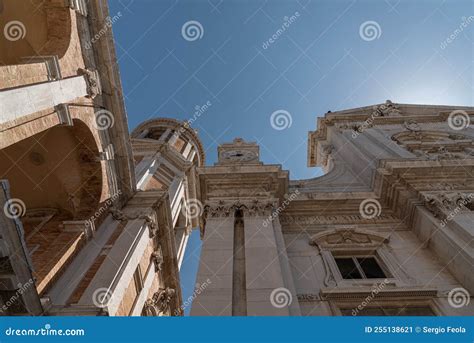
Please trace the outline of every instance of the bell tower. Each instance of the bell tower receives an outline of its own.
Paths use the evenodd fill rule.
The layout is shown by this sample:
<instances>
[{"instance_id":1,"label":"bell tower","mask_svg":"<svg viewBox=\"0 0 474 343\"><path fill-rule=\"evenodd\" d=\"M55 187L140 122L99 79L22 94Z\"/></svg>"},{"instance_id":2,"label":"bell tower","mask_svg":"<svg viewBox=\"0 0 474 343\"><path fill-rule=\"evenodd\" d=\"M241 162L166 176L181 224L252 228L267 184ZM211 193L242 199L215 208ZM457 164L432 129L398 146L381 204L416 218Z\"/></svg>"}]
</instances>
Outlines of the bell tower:
<instances>
[{"instance_id":1,"label":"bell tower","mask_svg":"<svg viewBox=\"0 0 474 343\"><path fill-rule=\"evenodd\" d=\"M259 159L259 146L254 143L246 143L242 138L237 138L231 143L222 144L222 145L218 147L218 160L217 165L240 165L245 164L262 165Z\"/></svg>"},{"instance_id":2,"label":"bell tower","mask_svg":"<svg viewBox=\"0 0 474 343\"><path fill-rule=\"evenodd\" d=\"M274 214L285 200L285 191L288 187L288 172L282 170L280 165L265 165L260 160L259 147L256 143L237 138L231 143L227 143L218 147L218 161L214 166L198 168L198 176L201 193L201 201L204 206L202 233L203 244L197 281L200 291L193 303L191 315L203 316L208 315L217 316L288 315L300 312L297 306L278 306L274 299L275 290L285 289L289 298L296 297L278 216Z\"/></svg>"}]
</instances>

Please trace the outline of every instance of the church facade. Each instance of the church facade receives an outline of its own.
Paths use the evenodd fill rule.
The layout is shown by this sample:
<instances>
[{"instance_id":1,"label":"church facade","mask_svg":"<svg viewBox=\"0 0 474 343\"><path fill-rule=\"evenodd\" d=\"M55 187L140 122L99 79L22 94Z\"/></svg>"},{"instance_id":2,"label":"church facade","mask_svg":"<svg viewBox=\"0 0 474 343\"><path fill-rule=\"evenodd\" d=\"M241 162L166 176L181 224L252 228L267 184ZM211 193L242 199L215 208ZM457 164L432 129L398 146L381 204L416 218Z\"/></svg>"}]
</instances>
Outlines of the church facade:
<instances>
[{"instance_id":1,"label":"church facade","mask_svg":"<svg viewBox=\"0 0 474 343\"><path fill-rule=\"evenodd\" d=\"M308 134L308 166L322 166L325 176L307 180L290 180L288 172L281 169L281 165L267 165L260 162L258 145L240 140L219 146L219 160L215 165L198 168L201 197L204 207L203 244L197 284L212 280L193 302L192 315L281 315L285 316L390 315L473 315L474 307L470 300L473 289L473 172L473 130L468 124L474 108L416 105L399 105L388 101L383 104L325 114L324 118L318 118L317 129Z\"/></svg>"},{"instance_id":2,"label":"church facade","mask_svg":"<svg viewBox=\"0 0 474 343\"><path fill-rule=\"evenodd\" d=\"M107 1L59 0L4 1L0 1L0 172L0 315L181 316L192 301L191 315L206 316L285 315L472 315L474 237L474 131L469 124L474 112L470 107L403 105L393 102L326 114L308 136L308 166L322 166L326 175L310 180L292 180L282 166L261 163L257 144L238 139L218 147L218 163L206 166L204 147L190 123L166 118L150 119L129 132L111 26L119 17L109 16ZM191 230L201 230L202 246L196 289L191 299L183 299L179 275Z\"/></svg>"}]
</instances>

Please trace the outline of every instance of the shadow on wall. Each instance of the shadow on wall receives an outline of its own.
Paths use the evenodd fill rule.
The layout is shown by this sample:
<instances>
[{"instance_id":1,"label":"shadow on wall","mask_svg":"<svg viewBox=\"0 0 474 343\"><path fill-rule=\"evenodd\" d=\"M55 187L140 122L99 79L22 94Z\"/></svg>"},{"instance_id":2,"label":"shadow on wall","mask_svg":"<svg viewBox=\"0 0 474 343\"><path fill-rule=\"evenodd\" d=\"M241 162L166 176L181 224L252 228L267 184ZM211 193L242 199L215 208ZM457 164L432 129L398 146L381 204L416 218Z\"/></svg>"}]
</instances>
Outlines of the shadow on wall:
<instances>
[{"instance_id":1,"label":"shadow on wall","mask_svg":"<svg viewBox=\"0 0 474 343\"><path fill-rule=\"evenodd\" d=\"M37 56L46 56L57 55L59 59L66 53L71 39L71 18L70 9L64 5L64 2L52 0L0 0L0 65L15 65L28 63L28 57Z\"/></svg>"}]
</instances>

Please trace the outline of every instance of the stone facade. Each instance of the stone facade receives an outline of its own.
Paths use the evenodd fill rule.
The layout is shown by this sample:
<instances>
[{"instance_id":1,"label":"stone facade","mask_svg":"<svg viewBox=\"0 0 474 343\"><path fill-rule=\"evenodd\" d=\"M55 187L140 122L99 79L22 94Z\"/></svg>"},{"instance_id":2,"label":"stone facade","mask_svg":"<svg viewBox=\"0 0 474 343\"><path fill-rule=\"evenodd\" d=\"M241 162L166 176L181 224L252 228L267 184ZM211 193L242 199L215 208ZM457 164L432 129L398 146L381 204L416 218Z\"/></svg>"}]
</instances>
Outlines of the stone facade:
<instances>
[{"instance_id":1,"label":"stone facade","mask_svg":"<svg viewBox=\"0 0 474 343\"><path fill-rule=\"evenodd\" d=\"M200 316L241 315L315 316L348 315L473 315L474 307L471 297L474 291L473 265L474 221L474 157L472 153L474 130L469 124L474 114L473 108L395 104L389 101L383 104L331 113L318 119L318 129L308 134L308 165L323 167L325 176L307 180L289 180L288 173L279 166L262 164L259 159L258 145L239 140L219 146L219 162L214 166L198 168L201 200L204 205L203 247L198 276L198 285L208 279L213 282L195 298L191 314ZM240 226L244 227L244 239L235 234ZM236 215L243 224L236 225Z\"/></svg>"},{"instance_id":2,"label":"stone facade","mask_svg":"<svg viewBox=\"0 0 474 343\"><path fill-rule=\"evenodd\" d=\"M435 106L401 105L390 102L374 106L331 113L318 120L317 130L308 134L308 166L321 166L327 174L311 180L292 180L281 166L261 163L258 145L238 139L218 147L218 163L206 167L204 150L198 136L188 123L164 118L146 121L129 133L111 27L110 18L106 1L2 0L0 51L0 315L55 315L178 316L184 314L179 273L191 230L200 228L203 245L191 315L239 316L266 315L383 315L392 314L467 315L474 312L470 296L474 291L473 264L474 131L469 124L474 108Z\"/></svg>"},{"instance_id":3,"label":"stone facade","mask_svg":"<svg viewBox=\"0 0 474 343\"><path fill-rule=\"evenodd\" d=\"M159 119L144 123L133 132L129 133L110 23L122 16L110 18L106 0L93 1L35 0L25 2L2 0L0 50L0 176L1 182L0 241L0 315L108 315L112 316L169 315L182 315L182 300L179 272L191 229L200 226L198 218L189 215L189 199L197 198L196 168L204 165L204 151L196 134L187 124L171 119Z\"/></svg>"}]
</instances>

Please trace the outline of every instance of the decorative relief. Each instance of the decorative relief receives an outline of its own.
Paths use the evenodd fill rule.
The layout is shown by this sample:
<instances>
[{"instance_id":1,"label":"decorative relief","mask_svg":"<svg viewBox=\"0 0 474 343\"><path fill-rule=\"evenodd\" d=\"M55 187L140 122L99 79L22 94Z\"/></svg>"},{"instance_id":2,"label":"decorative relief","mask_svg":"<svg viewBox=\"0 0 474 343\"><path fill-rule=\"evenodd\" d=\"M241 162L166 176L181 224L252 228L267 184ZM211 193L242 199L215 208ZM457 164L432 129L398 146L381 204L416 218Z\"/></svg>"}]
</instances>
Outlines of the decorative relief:
<instances>
[{"instance_id":1,"label":"decorative relief","mask_svg":"<svg viewBox=\"0 0 474 343\"><path fill-rule=\"evenodd\" d=\"M441 131L420 131L418 124L405 122L405 126L409 131L401 132L392 136L392 140L396 141L400 145L417 156L423 159L437 161L451 159L464 159L474 157L474 149L472 140L465 136L458 134L453 134Z\"/></svg>"},{"instance_id":2,"label":"decorative relief","mask_svg":"<svg viewBox=\"0 0 474 343\"><path fill-rule=\"evenodd\" d=\"M279 218L281 224L289 226L293 225L300 226L305 226L325 224L351 224L355 222L362 221L367 221L359 214L353 214L351 215L330 215L326 216L290 215L281 215ZM371 221L384 222L395 222L399 220L398 218L390 214L381 213L377 218Z\"/></svg>"},{"instance_id":3,"label":"decorative relief","mask_svg":"<svg viewBox=\"0 0 474 343\"><path fill-rule=\"evenodd\" d=\"M93 99L98 95L102 93L99 74L97 70L81 69L79 69L79 73L83 75L84 75L86 81L87 87L87 92L90 98Z\"/></svg>"},{"instance_id":4,"label":"decorative relief","mask_svg":"<svg viewBox=\"0 0 474 343\"><path fill-rule=\"evenodd\" d=\"M423 198L425 206L436 218L443 219L451 212L456 212L469 211L467 206L474 198L474 193L456 192L452 192L450 193L424 194Z\"/></svg>"},{"instance_id":5,"label":"decorative relief","mask_svg":"<svg viewBox=\"0 0 474 343\"><path fill-rule=\"evenodd\" d=\"M157 292L155 292L153 296L145 302L144 308L147 316L157 316L165 314L169 314L171 306L171 302L175 295L175 290L171 288L167 287L166 289L162 288Z\"/></svg>"},{"instance_id":6,"label":"decorative relief","mask_svg":"<svg viewBox=\"0 0 474 343\"><path fill-rule=\"evenodd\" d=\"M113 219L122 222L127 222L133 220L143 219L149 227L150 231L150 238L155 237L159 232L159 228L154 215L148 212L142 211L137 213L127 214L122 211L112 207L109 211L112 215Z\"/></svg>"},{"instance_id":7,"label":"decorative relief","mask_svg":"<svg viewBox=\"0 0 474 343\"><path fill-rule=\"evenodd\" d=\"M203 214L205 219L206 218L214 218L225 217L229 217L230 213L231 213L232 205L226 204L222 201L217 204L209 205L205 205Z\"/></svg>"},{"instance_id":8,"label":"decorative relief","mask_svg":"<svg viewBox=\"0 0 474 343\"><path fill-rule=\"evenodd\" d=\"M474 182L455 182L451 183L441 182L439 183L431 183L428 185L431 190L453 191L457 189L465 189L474 188Z\"/></svg>"},{"instance_id":9,"label":"decorative relief","mask_svg":"<svg viewBox=\"0 0 474 343\"><path fill-rule=\"evenodd\" d=\"M204 217L209 218L228 217L233 214L236 210L243 210L244 215L253 216L262 216L271 214L272 210L277 206L276 202L272 201L266 201L252 200L254 201L243 202L239 201L233 202L228 202L220 201L215 204L206 204L204 208Z\"/></svg>"},{"instance_id":10,"label":"decorative relief","mask_svg":"<svg viewBox=\"0 0 474 343\"><path fill-rule=\"evenodd\" d=\"M403 112L400 110L398 105L394 103L390 100L386 100L385 104L377 105L379 106L374 106L373 109L372 116L375 117L382 116L380 117L399 116Z\"/></svg>"},{"instance_id":11,"label":"decorative relief","mask_svg":"<svg viewBox=\"0 0 474 343\"><path fill-rule=\"evenodd\" d=\"M375 247L380 245L389 241L389 236L387 235L367 231L358 229L335 229L322 232L312 237L309 244L316 246L321 250L347 246L353 247L354 245L371 246Z\"/></svg>"},{"instance_id":12,"label":"decorative relief","mask_svg":"<svg viewBox=\"0 0 474 343\"><path fill-rule=\"evenodd\" d=\"M317 294L297 294L297 298L299 302L310 302L317 301L321 300L320 296Z\"/></svg>"},{"instance_id":13,"label":"decorative relief","mask_svg":"<svg viewBox=\"0 0 474 343\"><path fill-rule=\"evenodd\" d=\"M158 245L158 248L152 253L151 258L154 263L155 267L155 272L159 272L162 271L162 268L164 261L161 245Z\"/></svg>"},{"instance_id":14,"label":"decorative relief","mask_svg":"<svg viewBox=\"0 0 474 343\"><path fill-rule=\"evenodd\" d=\"M436 161L451 159L465 159L474 156L470 148L469 153L465 151L453 152L449 151L446 147L443 146L438 148L435 152L429 152L422 150L416 149L412 151L416 156L424 158L427 160L431 160Z\"/></svg>"},{"instance_id":15,"label":"decorative relief","mask_svg":"<svg viewBox=\"0 0 474 343\"><path fill-rule=\"evenodd\" d=\"M325 166L328 164L329 158L331 154L334 150L334 147L331 145L323 145L321 148L320 154L321 156L321 163L324 167Z\"/></svg>"},{"instance_id":16,"label":"decorative relief","mask_svg":"<svg viewBox=\"0 0 474 343\"><path fill-rule=\"evenodd\" d=\"M416 133L420 131L421 131L421 126L414 120L409 120L404 122L404 127L409 131L413 133ZM416 134L415 135L416 138Z\"/></svg>"}]
</instances>

